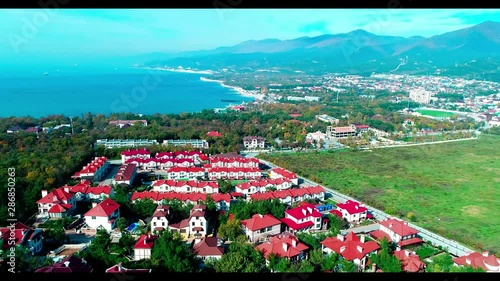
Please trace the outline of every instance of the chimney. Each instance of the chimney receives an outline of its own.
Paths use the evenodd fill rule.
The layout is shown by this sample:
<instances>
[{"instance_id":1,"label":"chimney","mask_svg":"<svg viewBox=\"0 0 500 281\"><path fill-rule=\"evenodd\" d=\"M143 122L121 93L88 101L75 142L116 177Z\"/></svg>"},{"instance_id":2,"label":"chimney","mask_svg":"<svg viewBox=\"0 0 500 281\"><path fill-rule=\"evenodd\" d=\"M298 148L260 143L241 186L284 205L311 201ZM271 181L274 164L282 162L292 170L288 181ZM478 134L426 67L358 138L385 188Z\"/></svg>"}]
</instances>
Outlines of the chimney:
<instances>
[{"instance_id":1,"label":"chimney","mask_svg":"<svg viewBox=\"0 0 500 281\"><path fill-rule=\"evenodd\" d=\"M64 263L65 267L69 267L70 261L65 261Z\"/></svg>"},{"instance_id":2,"label":"chimney","mask_svg":"<svg viewBox=\"0 0 500 281\"><path fill-rule=\"evenodd\" d=\"M338 240L343 241L344 241L344 236L342 234L338 234L337 237Z\"/></svg>"},{"instance_id":3,"label":"chimney","mask_svg":"<svg viewBox=\"0 0 500 281\"><path fill-rule=\"evenodd\" d=\"M389 226L389 228L392 228L393 224L391 223Z\"/></svg>"},{"instance_id":4,"label":"chimney","mask_svg":"<svg viewBox=\"0 0 500 281\"><path fill-rule=\"evenodd\" d=\"M65 185L64 190L66 193L69 193L69 188L70 187L66 186Z\"/></svg>"},{"instance_id":5,"label":"chimney","mask_svg":"<svg viewBox=\"0 0 500 281\"><path fill-rule=\"evenodd\" d=\"M118 266L118 271L121 272L123 268L122 267L122 262L119 262L117 266Z\"/></svg>"},{"instance_id":6,"label":"chimney","mask_svg":"<svg viewBox=\"0 0 500 281\"><path fill-rule=\"evenodd\" d=\"M307 212L306 211L305 209L302 209L302 212L304 216L305 216Z\"/></svg>"},{"instance_id":7,"label":"chimney","mask_svg":"<svg viewBox=\"0 0 500 281\"><path fill-rule=\"evenodd\" d=\"M489 252L487 251L483 252L482 254L484 257L488 257L489 256Z\"/></svg>"},{"instance_id":8,"label":"chimney","mask_svg":"<svg viewBox=\"0 0 500 281\"><path fill-rule=\"evenodd\" d=\"M404 250L406 251L404 252L406 257L409 257L410 253L408 250Z\"/></svg>"},{"instance_id":9,"label":"chimney","mask_svg":"<svg viewBox=\"0 0 500 281\"><path fill-rule=\"evenodd\" d=\"M308 207L307 208L308 212L312 214L312 210L313 212L312 208Z\"/></svg>"},{"instance_id":10,"label":"chimney","mask_svg":"<svg viewBox=\"0 0 500 281\"><path fill-rule=\"evenodd\" d=\"M377 267L376 263L373 263L371 269L372 267L372 272L376 272Z\"/></svg>"},{"instance_id":11,"label":"chimney","mask_svg":"<svg viewBox=\"0 0 500 281\"><path fill-rule=\"evenodd\" d=\"M292 240L292 245L293 247L297 247L297 240L293 239Z\"/></svg>"},{"instance_id":12,"label":"chimney","mask_svg":"<svg viewBox=\"0 0 500 281\"><path fill-rule=\"evenodd\" d=\"M202 241L202 239L198 238L196 238L195 237L194 242L195 245ZM217 244L218 244L219 247L219 240Z\"/></svg>"},{"instance_id":13,"label":"chimney","mask_svg":"<svg viewBox=\"0 0 500 281\"><path fill-rule=\"evenodd\" d=\"M287 243L283 242L283 248L286 253L288 251L288 247Z\"/></svg>"},{"instance_id":14,"label":"chimney","mask_svg":"<svg viewBox=\"0 0 500 281\"><path fill-rule=\"evenodd\" d=\"M340 249L340 253L344 252L346 248L346 246L342 246Z\"/></svg>"},{"instance_id":15,"label":"chimney","mask_svg":"<svg viewBox=\"0 0 500 281\"><path fill-rule=\"evenodd\" d=\"M144 238L144 243L146 246L147 242L147 241L150 236L148 233L148 236Z\"/></svg>"},{"instance_id":16,"label":"chimney","mask_svg":"<svg viewBox=\"0 0 500 281\"><path fill-rule=\"evenodd\" d=\"M360 242L363 243L365 243L365 234L361 234L360 238Z\"/></svg>"},{"instance_id":17,"label":"chimney","mask_svg":"<svg viewBox=\"0 0 500 281\"><path fill-rule=\"evenodd\" d=\"M92 202L92 208L94 208L98 205L97 204L96 202Z\"/></svg>"},{"instance_id":18,"label":"chimney","mask_svg":"<svg viewBox=\"0 0 500 281\"><path fill-rule=\"evenodd\" d=\"M466 262L468 265L471 265L471 260L468 258L467 257Z\"/></svg>"},{"instance_id":19,"label":"chimney","mask_svg":"<svg viewBox=\"0 0 500 281\"><path fill-rule=\"evenodd\" d=\"M361 254L363 251L363 247L362 247L358 245L357 248L357 249Z\"/></svg>"},{"instance_id":20,"label":"chimney","mask_svg":"<svg viewBox=\"0 0 500 281\"><path fill-rule=\"evenodd\" d=\"M42 198L46 196L47 196L48 193L47 190L42 190L41 192Z\"/></svg>"}]
</instances>

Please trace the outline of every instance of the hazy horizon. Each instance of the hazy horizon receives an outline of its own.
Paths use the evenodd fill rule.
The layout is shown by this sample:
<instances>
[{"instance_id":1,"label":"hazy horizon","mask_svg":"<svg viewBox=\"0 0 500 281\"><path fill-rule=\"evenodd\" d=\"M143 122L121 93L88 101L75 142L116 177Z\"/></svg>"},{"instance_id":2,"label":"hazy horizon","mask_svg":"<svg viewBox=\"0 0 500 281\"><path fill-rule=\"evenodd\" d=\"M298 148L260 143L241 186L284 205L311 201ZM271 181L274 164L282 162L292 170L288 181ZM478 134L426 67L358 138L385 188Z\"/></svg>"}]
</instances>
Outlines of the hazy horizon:
<instances>
[{"instance_id":1,"label":"hazy horizon","mask_svg":"<svg viewBox=\"0 0 500 281\"><path fill-rule=\"evenodd\" d=\"M1 39L0 56L4 66L49 65L71 66L77 64L125 65L131 58L151 53L166 53L213 49L218 47L231 46L250 40L275 39L285 40L308 36L343 33L362 29L374 34L409 37L416 36L428 37L472 26L485 21L500 21L500 9L476 9L472 10L458 9L331 9L327 10L309 9L305 10L289 9L176 9L155 10L145 9L57 9L53 10L5 9L0 12L2 16L0 22L7 31Z\"/></svg>"}]
</instances>

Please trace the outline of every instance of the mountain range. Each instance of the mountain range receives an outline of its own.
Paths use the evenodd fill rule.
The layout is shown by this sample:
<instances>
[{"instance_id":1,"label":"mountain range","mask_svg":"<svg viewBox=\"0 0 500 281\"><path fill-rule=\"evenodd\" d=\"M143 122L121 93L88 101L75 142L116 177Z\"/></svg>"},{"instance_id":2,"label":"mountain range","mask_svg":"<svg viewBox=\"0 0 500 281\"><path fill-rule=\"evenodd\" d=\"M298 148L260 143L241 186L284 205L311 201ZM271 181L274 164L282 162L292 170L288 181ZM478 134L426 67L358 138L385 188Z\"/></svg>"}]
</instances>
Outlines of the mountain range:
<instances>
[{"instance_id":1,"label":"mountain range","mask_svg":"<svg viewBox=\"0 0 500 281\"><path fill-rule=\"evenodd\" d=\"M348 33L323 35L314 37L304 37L288 40L271 39L246 41L238 45L207 50L174 54L161 58L160 54L155 54L155 59L147 61L144 65L176 67L181 66L185 68L219 70L224 68L237 70L242 69L256 70L261 69L272 69L280 71L301 71L312 74L343 73L364 75L376 72L381 73L438 74L446 74L496 80L500 80L500 22L487 21L474 26L426 38L421 36L406 37L377 35L363 30L356 30Z\"/></svg>"}]
</instances>

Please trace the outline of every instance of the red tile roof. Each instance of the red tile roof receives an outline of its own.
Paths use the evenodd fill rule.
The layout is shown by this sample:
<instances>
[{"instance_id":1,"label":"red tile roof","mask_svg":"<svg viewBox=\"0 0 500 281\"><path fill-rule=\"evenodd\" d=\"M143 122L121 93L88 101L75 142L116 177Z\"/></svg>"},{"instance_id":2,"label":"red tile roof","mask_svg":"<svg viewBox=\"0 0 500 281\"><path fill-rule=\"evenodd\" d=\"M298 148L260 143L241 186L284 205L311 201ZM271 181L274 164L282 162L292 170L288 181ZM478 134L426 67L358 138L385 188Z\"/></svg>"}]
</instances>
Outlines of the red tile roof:
<instances>
[{"instance_id":1,"label":"red tile roof","mask_svg":"<svg viewBox=\"0 0 500 281\"><path fill-rule=\"evenodd\" d=\"M60 262L52 264L52 265L39 268L34 273L91 273L93 270L91 266L84 260L75 256L71 256L64 259Z\"/></svg>"},{"instance_id":2,"label":"red tile roof","mask_svg":"<svg viewBox=\"0 0 500 281\"><path fill-rule=\"evenodd\" d=\"M218 246L218 238L216 237L204 237L201 241L195 244L192 249L195 254L199 256L222 256L224 253L224 249L222 246Z\"/></svg>"},{"instance_id":3,"label":"red tile roof","mask_svg":"<svg viewBox=\"0 0 500 281\"><path fill-rule=\"evenodd\" d=\"M381 248L376 242L372 241L361 243L360 239L352 232L350 232L345 236L339 235L335 238L331 237L326 238L321 244L335 252L339 254L344 258L350 261L356 259L360 259Z\"/></svg>"},{"instance_id":4,"label":"red tile roof","mask_svg":"<svg viewBox=\"0 0 500 281\"><path fill-rule=\"evenodd\" d=\"M11 247L9 241L13 241L8 239L11 237L14 237L14 241L16 245L17 245L23 242L24 236L29 232L30 228L22 223L18 222L14 224L14 236L11 236L11 229L7 227L0 228L0 237L3 241L3 249L7 249Z\"/></svg>"},{"instance_id":5,"label":"red tile roof","mask_svg":"<svg viewBox=\"0 0 500 281\"><path fill-rule=\"evenodd\" d=\"M290 171L277 167L279 168L274 168L270 171L272 172L286 178L292 179L296 179L299 177L296 174Z\"/></svg>"},{"instance_id":6,"label":"red tile roof","mask_svg":"<svg viewBox=\"0 0 500 281\"><path fill-rule=\"evenodd\" d=\"M56 204L59 203L66 203L75 195L70 193L69 193L64 190L64 186L54 190L49 193L44 197L38 200L37 203L45 203L43 204L52 203Z\"/></svg>"},{"instance_id":7,"label":"red tile roof","mask_svg":"<svg viewBox=\"0 0 500 281\"><path fill-rule=\"evenodd\" d=\"M398 220L394 218L390 218L392 219L386 219L380 222L380 226L381 225L389 229L395 233L401 236L406 236L419 233L417 232L419 231L407 225L407 223L403 221Z\"/></svg>"},{"instance_id":8,"label":"red tile roof","mask_svg":"<svg viewBox=\"0 0 500 281\"><path fill-rule=\"evenodd\" d=\"M258 250L262 251L266 260L271 253L273 253L280 257L284 257L289 258L297 256L303 251L307 251L309 248L304 244L298 241L296 237L292 236L284 237L280 238L280 237L275 236L270 238L268 242L265 242L255 247Z\"/></svg>"},{"instance_id":9,"label":"red tile roof","mask_svg":"<svg viewBox=\"0 0 500 281\"><path fill-rule=\"evenodd\" d=\"M367 208L357 202L349 200L348 199L345 203L341 203L337 204L337 208L345 210L350 214L355 214L367 212Z\"/></svg>"},{"instance_id":10,"label":"red tile roof","mask_svg":"<svg viewBox=\"0 0 500 281\"><path fill-rule=\"evenodd\" d=\"M336 210L331 210L330 213L340 218L342 218L342 213L338 210L334 209Z\"/></svg>"},{"instance_id":11,"label":"red tile roof","mask_svg":"<svg viewBox=\"0 0 500 281\"><path fill-rule=\"evenodd\" d=\"M107 269L106 269L105 273L150 273L151 271L151 269L128 269L121 266L121 263L118 264L113 266Z\"/></svg>"},{"instance_id":12,"label":"red tile roof","mask_svg":"<svg viewBox=\"0 0 500 281\"><path fill-rule=\"evenodd\" d=\"M417 272L425 268L425 263L421 261L418 255L407 250L401 250L397 251L394 251L393 255L397 257L402 263L402 267L404 271L409 272Z\"/></svg>"},{"instance_id":13,"label":"red tile roof","mask_svg":"<svg viewBox=\"0 0 500 281\"><path fill-rule=\"evenodd\" d=\"M212 137L222 137L222 134L217 131L210 131L206 133L207 136Z\"/></svg>"},{"instance_id":14,"label":"red tile roof","mask_svg":"<svg viewBox=\"0 0 500 281\"><path fill-rule=\"evenodd\" d=\"M491 270L486 266L488 265L491 267L496 267L500 266L500 260L495 255L491 255L487 252L482 254L478 252L472 252L460 257L454 258L453 260L455 264L463 266L470 266L474 268L481 268L486 271Z\"/></svg>"},{"instance_id":15,"label":"red tile roof","mask_svg":"<svg viewBox=\"0 0 500 281\"><path fill-rule=\"evenodd\" d=\"M415 238L405 239L407 240L401 240L397 243L400 247L404 247L409 245L420 244L418 243L423 243L423 240L417 237L413 237Z\"/></svg>"},{"instance_id":16,"label":"red tile roof","mask_svg":"<svg viewBox=\"0 0 500 281\"><path fill-rule=\"evenodd\" d=\"M249 219L241 221L241 224L251 231L254 231L268 227L271 227L277 225L281 225L281 221L274 217L274 216L267 214L264 215L256 214Z\"/></svg>"},{"instance_id":17,"label":"red tile roof","mask_svg":"<svg viewBox=\"0 0 500 281\"><path fill-rule=\"evenodd\" d=\"M377 240L383 240L383 238L385 238L389 241L392 241L391 237L385 232L381 230L376 230L369 233L369 234Z\"/></svg>"},{"instance_id":18,"label":"red tile roof","mask_svg":"<svg viewBox=\"0 0 500 281\"><path fill-rule=\"evenodd\" d=\"M121 155L127 156L142 155L150 155L150 154L149 150L142 148L140 149L129 150L123 151L122 150Z\"/></svg>"},{"instance_id":19,"label":"red tile roof","mask_svg":"<svg viewBox=\"0 0 500 281\"><path fill-rule=\"evenodd\" d=\"M63 213L67 211L72 208L72 205L70 204L54 204L48 211L48 213Z\"/></svg>"},{"instance_id":20,"label":"red tile roof","mask_svg":"<svg viewBox=\"0 0 500 281\"><path fill-rule=\"evenodd\" d=\"M291 219L287 218L282 218L281 221L286 225L292 229L295 230L300 230L309 227L313 226L315 224L311 221L307 221L302 223L297 223Z\"/></svg>"},{"instance_id":21,"label":"red tile roof","mask_svg":"<svg viewBox=\"0 0 500 281\"><path fill-rule=\"evenodd\" d=\"M154 245L155 241L158 237L158 236L143 234L142 234L139 238L134 247L134 249L152 249Z\"/></svg>"},{"instance_id":22,"label":"red tile roof","mask_svg":"<svg viewBox=\"0 0 500 281\"><path fill-rule=\"evenodd\" d=\"M90 187L86 190L86 194L91 194L98 195L103 194L110 195L111 191L111 186L99 186L95 187Z\"/></svg>"},{"instance_id":23,"label":"red tile roof","mask_svg":"<svg viewBox=\"0 0 500 281\"><path fill-rule=\"evenodd\" d=\"M284 212L287 214L298 220L308 217L312 216L313 217L322 217L322 214L316 209L314 204L309 204L305 205L302 205L302 206L287 210Z\"/></svg>"},{"instance_id":24,"label":"red tile roof","mask_svg":"<svg viewBox=\"0 0 500 281\"><path fill-rule=\"evenodd\" d=\"M107 217L108 217L120 207L120 205L113 200L109 198L107 198L101 202L95 207L88 211L84 216Z\"/></svg>"}]
</instances>

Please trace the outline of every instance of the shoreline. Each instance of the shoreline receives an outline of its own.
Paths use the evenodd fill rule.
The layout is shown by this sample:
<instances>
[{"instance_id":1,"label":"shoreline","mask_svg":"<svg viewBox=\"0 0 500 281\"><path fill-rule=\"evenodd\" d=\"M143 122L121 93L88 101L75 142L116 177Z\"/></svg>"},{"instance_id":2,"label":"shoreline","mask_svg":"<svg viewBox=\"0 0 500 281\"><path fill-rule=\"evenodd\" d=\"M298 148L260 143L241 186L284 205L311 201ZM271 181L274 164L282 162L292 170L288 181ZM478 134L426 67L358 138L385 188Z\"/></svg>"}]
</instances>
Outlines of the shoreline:
<instances>
[{"instance_id":1,"label":"shoreline","mask_svg":"<svg viewBox=\"0 0 500 281\"><path fill-rule=\"evenodd\" d=\"M211 75L215 73L215 72L208 70L200 70L182 69L184 68L179 69L159 67L146 67L134 66L134 68L138 68L152 70L157 70L173 72L182 73L198 74Z\"/></svg>"},{"instance_id":2,"label":"shoreline","mask_svg":"<svg viewBox=\"0 0 500 281\"><path fill-rule=\"evenodd\" d=\"M214 82L220 84L222 87L230 89L238 93L240 96L249 97L256 99L261 99L262 97L262 95L256 94L254 94L240 87L227 85L223 80L210 79L205 77L200 77L200 80L206 82Z\"/></svg>"}]
</instances>

